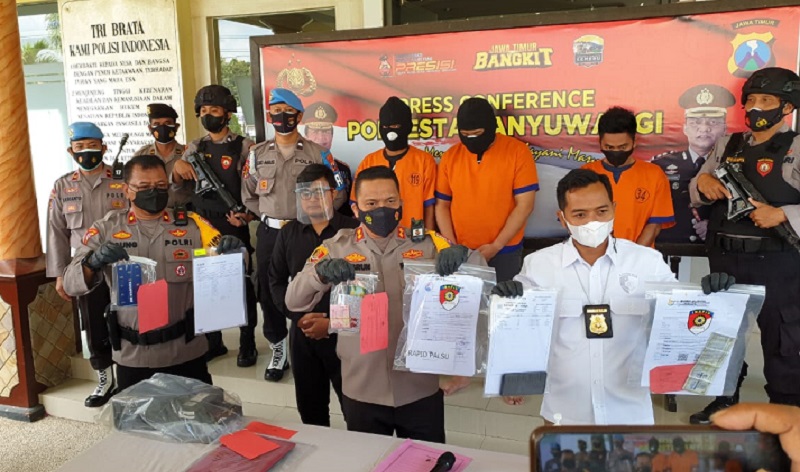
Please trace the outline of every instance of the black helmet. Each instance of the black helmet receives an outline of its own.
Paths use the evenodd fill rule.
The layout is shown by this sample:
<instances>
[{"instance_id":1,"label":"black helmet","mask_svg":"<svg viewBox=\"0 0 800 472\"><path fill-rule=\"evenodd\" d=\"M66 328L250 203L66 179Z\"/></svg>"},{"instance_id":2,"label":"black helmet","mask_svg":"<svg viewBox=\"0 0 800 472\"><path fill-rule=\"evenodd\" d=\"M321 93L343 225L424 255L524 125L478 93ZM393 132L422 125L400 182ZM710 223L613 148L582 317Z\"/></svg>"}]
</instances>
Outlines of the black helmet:
<instances>
[{"instance_id":1,"label":"black helmet","mask_svg":"<svg viewBox=\"0 0 800 472\"><path fill-rule=\"evenodd\" d=\"M237 109L237 104L236 100L228 88L220 85L208 85L200 89L197 93L194 100L194 104L196 116L199 116L201 107L204 106L218 106L222 107L228 112L236 113Z\"/></svg>"},{"instance_id":2,"label":"black helmet","mask_svg":"<svg viewBox=\"0 0 800 472\"><path fill-rule=\"evenodd\" d=\"M800 77L794 72L787 69L775 67L770 67L759 70L753 73L745 83L742 89L741 103L744 105L749 95L753 93L757 93L773 95L792 104L796 108L800 108Z\"/></svg>"}]
</instances>

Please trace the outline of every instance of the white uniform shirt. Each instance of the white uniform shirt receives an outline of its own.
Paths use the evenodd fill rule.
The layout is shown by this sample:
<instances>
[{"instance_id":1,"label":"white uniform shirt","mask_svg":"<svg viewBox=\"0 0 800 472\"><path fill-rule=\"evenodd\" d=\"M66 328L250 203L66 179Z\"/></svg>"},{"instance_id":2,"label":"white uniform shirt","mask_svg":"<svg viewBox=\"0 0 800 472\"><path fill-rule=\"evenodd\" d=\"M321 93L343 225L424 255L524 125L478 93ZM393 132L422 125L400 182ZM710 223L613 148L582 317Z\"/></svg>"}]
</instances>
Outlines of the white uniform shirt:
<instances>
[{"instance_id":1,"label":"white uniform shirt","mask_svg":"<svg viewBox=\"0 0 800 472\"><path fill-rule=\"evenodd\" d=\"M631 371L631 365L642 365L634 360L644 355L646 344L646 315L649 309L645 303L631 303L636 298L641 298L645 282L660 282L675 281L674 275L658 251L626 240L611 238L606 253L591 266L581 258L571 239L565 242L527 255L521 272L515 279L531 286L560 289L560 301L556 314L548 370L547 387L540 415L552 422L556 413L561 415L561 424L654 424L654 418L649 388L640 386L640 373ZM613 337L605 339L587 339L582 306L588 304L607 304L611 305Z\"/></svg>"}]
</instances>

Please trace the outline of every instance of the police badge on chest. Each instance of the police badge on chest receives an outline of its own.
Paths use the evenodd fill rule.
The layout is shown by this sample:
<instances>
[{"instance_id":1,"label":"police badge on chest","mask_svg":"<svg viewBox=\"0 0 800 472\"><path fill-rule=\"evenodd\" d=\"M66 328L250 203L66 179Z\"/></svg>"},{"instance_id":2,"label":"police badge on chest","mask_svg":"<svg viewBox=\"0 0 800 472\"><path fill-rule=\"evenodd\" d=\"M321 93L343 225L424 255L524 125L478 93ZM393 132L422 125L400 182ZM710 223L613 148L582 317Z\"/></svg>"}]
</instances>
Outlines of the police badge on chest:
<instances>
[{"instance_id":1,"label":"police badge on chest","mask_svg":"<svg viewBox=\"0 0 800 472\"><path fill-rule=\"evenodd\" d=\"M588 339L609 338L613 338L613 327L610 306L606 304L600 305L584 305L583 312L586 329L586 335Z\"/></svg>"}]
</instances>

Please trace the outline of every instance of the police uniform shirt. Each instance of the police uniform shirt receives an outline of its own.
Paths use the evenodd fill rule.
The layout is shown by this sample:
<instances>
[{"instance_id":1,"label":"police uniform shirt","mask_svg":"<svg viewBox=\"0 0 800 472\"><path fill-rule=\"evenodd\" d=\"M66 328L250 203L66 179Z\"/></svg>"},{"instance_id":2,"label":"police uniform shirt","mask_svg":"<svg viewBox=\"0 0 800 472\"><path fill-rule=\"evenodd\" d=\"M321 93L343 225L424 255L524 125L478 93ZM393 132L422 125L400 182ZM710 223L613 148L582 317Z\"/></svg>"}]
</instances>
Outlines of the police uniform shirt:
<instances>
[{"instance_id":1,"label":"police uniform shirt","mask_svg":"<svg viewBox=\"0 0 800 472\"><path fill-rule=\"evenodd\" d=\"M49 199L47 236L46 273L48 277L62 276L65 269L71 260L72 250L81 247L81 239L89 226L95 221L100 219L110 211L128 209L128 201L123 193L121 181L113 180L110 166L103 164L95 181L86 177L79 171L70 172L56 180Z\"/></svg>"},{"instance_id":2,"label":"police uniform shirt","mask_svg":"<svg viewBox=\"0 0 800 472\"><path fill-rule=\"evenodd\" d=\"M292 221L282 228L278 234L272 254L269 271L270 287L275 305L289 318L295 323L306 314L287 311L284 301L289 279L295 277L303 268L314 250L326 240L335 236L340 229L349 228L357 228L360 224L356 219L347 217L335 211L328 225L318 236L312 224L304 224L297 221ZM326 293L317 305L311 309L309 313L329 313L329 293Z\"/></svg>"},{"instance_id":3,"label":"police uniform shirt","mask_svg":"<svg viewBox=\"0 0 800 472\"><path fill-rule=\"evenodd\" d=\"M141 224L132 212L111 212L89 228L83 238L83 244L66 270L64 278L65 291L72 296L80 296L89 292L98 284L105 282L111 288L112 281L111 264L95 275L95 280L90 284L86 284L83 273L82 259L90 252L98 249L105 241L120 244L130 256L142 256L156 261L156 280L166 280L168 287L168 327L184 320L188 309L193 308L192 258L194 249L218 245L220 235L207 221L190 212L187 226L176 226L168 212L164 212L149 238L142 229ZM122 366L138 368L163 368L180 364L196 359L205 354L208 348L205 336L195 336L189 343L182 337L154 345L135 345L124 339L121 340L121 349L112 351L113 360ZM138 314L136 306L117 308L120 326L138 331Z\"/></svg>"},{"instance_id":4,"label":"police uniform shirt","mask_svg":"<svg viewBox=\"0 0 800 472\"><path fill-rule=\"evenodd\" d=\"M669 182L675 214L676 226L663 230L659 236L659 240L681 241L686 242L696 241L697 235L692 223L694 216L689 195L689 184L691 180L699 171L701 167L705 162L707 156L701 156L691 148L681 151L675 151L662 154L654 157L652 162L662 168ZM702 220L708 218L708 211L701 208L698 212ZM693 235L696 239L691 239Z\"/></svg>"},{"instance_id":5,"label":"police uniform shirt","mask_svg":"<svg viewBox=\"0 0 800 472\"><path fill-rule=\"evenodd\" d=\"M246 207L256 214L282 220L296 219L297 213L295 190L297 177L308 164L323 164L323 156L330 156L329 152L320 146L300 136L294 148L293 156L284 156L273 139L256 145L251 149L246 171L243 171L242 199Z\"/></svg>"},{"instance_id":6,"label":"police uniform shirt","mask_svg":"<svg viewBox=\"0 0 800 472\"><path fill-rule=\"evenodd\" d=\"M715 169L721 165L723 160L727 156L723 156L727 144L730 139L730 134L719 139L706 162L701 168L697 176L691 180L689 191L692 204L697 206L708 205L714 203L707 200L699 191L697 187L697 179L701 173L713 174ZM792 187L800 191L800 134L794 138L790 149L781 163L773 162L769 172L780 172L783 179ZM800 205L787 205L779 207L784 211L788 221L796 232L800 232ZM749 145L753 145L752 132L746 132L743 137ZM780 128L779 133L789 132L790 128L785 124Z\"/></svg>"},{"instance_id":7,"label":"police uniform shirt","mask_svg":"<svg viewBox=\"0 0 800 472\"><path fill-rule=\"evenodd\" d=\"M343 229L316 249L303 269L289 285L285 300L287 309L299 313L308 313L320 302L331 286L320 281L314 266L321 260L340 257L354 265L357 271L370 272L380 274L376 292L386 292L388 296L389 340L387 349L365 354L360 354L360 342L358 334L340 333L338 337L337 352L341 360L343 392L347 397L356 401L392 407L400 407L430 396L439 390L439 375L422 374L393 370L394 359L399 336L403 326L403 293L405 282L401 262L432 260L436 257L438 243L443 248L449 244L440 236L436 235L436 242L429 233L421 242L416 243L411 240L404 228L400 227L383 241L386 245L384 249L374 240L367 235L363 227L352 229ZM470 257L471 263L486 265L479 253L475 250Z\"/></svg>"},{"instance_id":8,"label":"police uniform shirt","mask_svg":"<svg viewBox=\"0 0 800 472\"><path fill-rule=\"evenodd\" d=\"M158 150L156 143L151 143L140 148L134 153L134 157L142 155L154 155L159 157L164 162L169 181L171 184L173 170L177 161L185 154L186 146L176 142L172 155L167 156L161 155ZM172 208L176 205L181 205L188 202L192 194L191 189L173 185L170 189L170 193L168 207Z\"/></svg>"},{"instance_id":9,"label":"police uniform shirt","mask_svg":"<svg viewBox=\"0 0 800 472\"><path fill-rule=\"evenodd\" d=\"M245 136L242 143L242 150L240 156L239 164L237 167L237 171L242 172L243 167L246 165L247 160L251 147L255 145L255 142ZM210 141L211 139L210 135L207 135L201 138L191 141L186 147L186 149L183 155L185 161L189 155L197 151L201 141ZM230 143L240 136L230 130L223 139L218 141L214 141L215 144Z\"/></svg>"},{"instance_id":10,"label":"police uniform shirt","mask_svg":"<svg viewBox=\"0 0 800 472\"><path fill-rule=\"evenodd\" d=\"M645 347L647 340L643 319L649 311L649 305L632 302L642 292L646 282L672 282L675 277L659 252L626 240L611 238L606 253L591 266L582 259L570 238L565 242L538 251L525 257L522 271L514 278L526 285L560 290L560 300L553 329L546 391L540 414L549 421L555 421L555 414L561 414L561 424L654 424L654 417L649 388L629 382L630 369ZM588 339L586 335L583 308L586 304L610 304L613 325L613 338Z\"/></svg>"}]
</instances>

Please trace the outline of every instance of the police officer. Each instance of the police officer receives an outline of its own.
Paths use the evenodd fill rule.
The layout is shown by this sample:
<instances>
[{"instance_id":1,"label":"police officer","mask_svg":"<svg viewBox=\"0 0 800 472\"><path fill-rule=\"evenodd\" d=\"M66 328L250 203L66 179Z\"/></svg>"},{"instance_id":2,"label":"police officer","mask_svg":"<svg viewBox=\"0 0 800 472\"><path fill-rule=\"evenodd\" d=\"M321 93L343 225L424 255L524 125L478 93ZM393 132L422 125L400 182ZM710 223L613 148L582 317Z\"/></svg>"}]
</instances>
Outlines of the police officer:
<instances>
[{"instance_id":1,"label":"police officer","mask_svg":"<svg viewBox=\"0 0 800 472\"><path fill-rule=\"evenodd\" d=\"M786 222L796 231L800 229L800 138L784 122L784 117L791 114L800 104L800 78L792 71L780 68L765 68L752 74L743 86L741 98L746 114L745 122L751 131L721 138L698 175L691 182L689 189L693 205L712 205L707 243L711 272L723 271L734 275L740 283L766 285L766 299L757 320L761 331L767 393L772 403L800 405L800 312L800 254L776 233L775 227ZM769 203L753 203L756 208L747 218L734 222L727 219L727 201L731 194L713 172L725 161L736 166ZM692 416L691 422L707 422L713 412L739 402L738 388L732 397L718 397L702 411Z\"/></svg>"},{"instance_id":2,"label":"police officer","mask_svg":"<svg viewBox=\"0 0 800 472\"><path fill-rule=\"evenodd\" d=\"M171 176L176 163L180 160L187 148L177 141L177 132L181 125L177 123L178 115L175 109L169 105L162 103L153 103L146 106L146 111L148 119L148 132L154 137L154 142L143 146L135 152L133 156L144 155L156 155L164 161L168 175ZM192 194L191 190L184 187L170 188L170 200L167 206L171 208L177 205L185 205L190 199Z\"/></svg>"},{"instance_id":3,"label":"police officer","mask_svg":"<svg viewBox=\"0 0 800 472\"><path fill-rule=\"evenodd\" d=\"M349 430L409 438L444 443L444 415L443 392L439 389L438 376L393 370L398 337L403 326L403 295L404 281L402 263L408 260L436 260L437 271L443 275L453 274L468 257L468 249L463 246L452 246L442 237L432 232L422 235L415 241L410 236L410 231L398 225L402 214L398 177L386 166L377 166L361 171L355 182L356 202L352 207L362 225L355 229L343 229L316 249L301 272L289 285L285 298L287 310L303 313L309 313L332 285L355 278L356 269L377 273L388 298L388 349L361 355L359 336L339 335L337 352L342 362L343 411ZM470 257L479 263L486 264L477 250Z\"/></svg>"},{"instance_id":4,"label":"police officer","mask_svg":"<svg viewBox=\"0 0 800 472\"><path fill-rule=\"evenodd\" d=\"M679 97L679 105L685 109L685 119L683 129L688 141L688 149L668 152L654 157L652 161L663 169L670 183L672 198L675 210L676 226L662 230L657 240L664 242L677 243L701 242L706 239L709 208L692 208L690 204L689 191L689 183L706 161L717 140L726 133L726 125L727 109L736 103L735 97L725 88L714 84L701 84L688 89Z\"/></svg>"},{"instance_id":5,"label":"police officer","mask_svg":"<svg viewBox=\"0 0 800 472\"><path fill-rule=\"evenodd\" d=\"M194 102L194 109L208 135L189 143L185 152L183 160L176 163L172 175L173 181L179 184L185 182L184 187L193 188L197 177L192 167L186 160L188 156L196 152L200 153L234 199L241 203L242 175L250 148L254 143L250 139L233 133L228 126L232 115L237 109L236 100L227 88L219 85L210 85L202 88L197 92ZM201 195L192 192L191 208L208 221L224 235L232 235L243 241L252 255L248 223L256 217L248 212L233 213L224 203L216 192L207 192ZM257 299L253 284L248 280L246 284L247 325L240 328L239 352L236 363L240 367L249 367L255 365L257 358L254 333L257 322ZM227 350L222 341L221 332L209 333L209 359L226 354Z\"/></svg>"},{"instance_id":6,"label":"police officer","mask_svg":"<svg viewBox=\"0 0 800 472\"><path fill-rule=\"evenodd\" d=\"M264 333L273 348L273 356L265 372L265 380L279 381L289 367L286 339L288 333L285 316L276 306L271 295L268 270L278 231L289 222L297 218L295 190L297 177L307 165L314 163L325 164L337 172L336 165L328 151L301 136L296 128L303 118L304 108L302 102L293 92L280 88L272 89L269 96L269 119L276 132L275 138L256 145L252 148L246 169L243 174L242 199L249 210L259 216L261 220L257 232L257 267L259 286L259 297L264 318Z\"/></svg>"},{"instance_id":7,"label":"police officer","mask_svg":"<svg viewBox=\"0 0 800 472\"><path fill-rule=\"evenodd\" d=\"M56 277L56 290L64 300L72 300L64 289L64 271L72 258L72 251L81 247L81 238L93 221L101 218L110 211L127 209L128 204L122 190L123 184L112 179L111 167L103 163L103 156L107 149L103 142L103 133L95 124L87 122L76 122L69 126L70 146L67 150L79 166L78 170L65 174L56 181L50 197L48 212L47 245L47 277ZM114 384L111 349L108 339L108 333L102 313L109 302L109 291L104 286L75 300L82 328L86 333L85 343L90 354L90 362L98 377L98 384L93 393L84 400L87 407L98 407L106 403L111 394Z\"/></svg>"},{"instance_id":8,"label":"police officer","mask_svg":"<svg viewBox=\"0 0 800 472\"><path fill-rule=\"evenodd\" d=\"M337 334L328 334L329 320L327 315L330 302L327 292L309 313L297 313L286 310L284 299L290 278L295 277L303 268L306 261L323 241L332 237L342 228L356 228L360 223L333 210L333 200L336 184L334 174L328 167L321 164L311 164L304 169L297 178L297 203L298 219L287 224L278 234L269 269L269 277L273 300L291 321L290 348L298 412L304 424L330 426L329 404L331 385L341 404L341 363L336 353Z\"/></svg>"},{"instance_id":9,"label":"police officer","mask_svg":"<svg viewBox=\"0 0 800 472\"><path fill-rule=\"evenodd\" d=\"M333 125L338 117L336 110L328 102L319 101L313 103L307 107L309 119L305 119L305 135L308 140L317 144L330 151L334 132ZM344 162L334 158L336 164L338 168L338 174L342 179L344 188L343 195L349 197L352 187L352 175L350 167ZM335 209L340 213L350 217L354 216L350 205L345 204L347 200L340 197L334 200L340 205Z\"/></svg>"},{"instance_id":10,"label":"police officer","mask_svg":"<svg viewBox=\"0 0 800 472\"><path fill-rule=\"evenodd\" d=\"M222 237L203 219L191 212L184 221L176 221L167 211L169 182L163 161L155 156L143 155L132 158L125 166L125 183L123 191L131 205L130 212L112 212L92 224L84 236L83 243L65 272L65 291L72 296L83 295L102 285L112 285L111 264L133 255L147 257L156 261L157 280L166 280L169 291L169 324L165 327L143 333L138 332L138 314L136 306L119 307L107 315L114 359L117 364L117 380L120 391L159 372L183 376L211 383L204 355L209 347L204 336L195 337L192 320L193 297L192 274L192 255L194 249L216 246L219 253L238 251L244 244L232 235Z\"/></svg>"}]
</instances>

